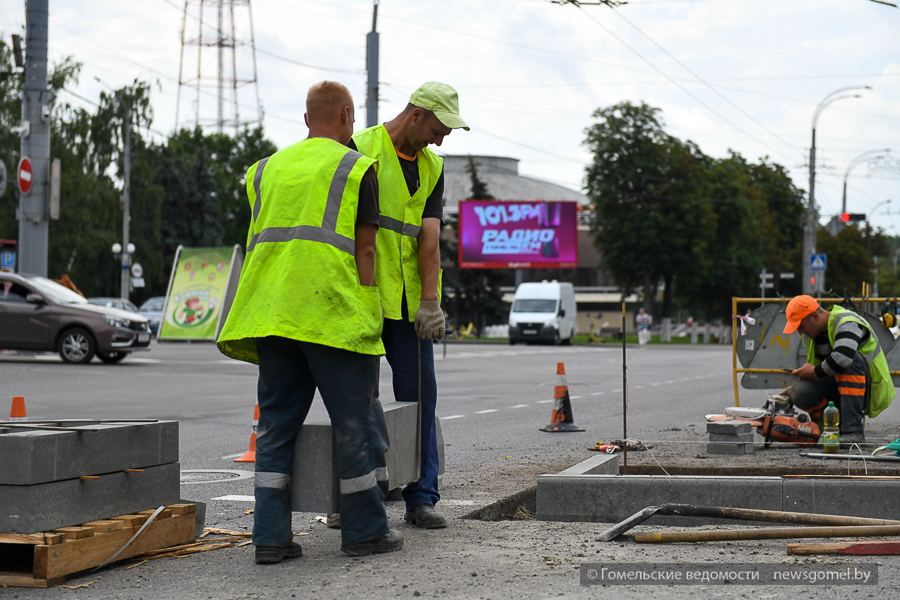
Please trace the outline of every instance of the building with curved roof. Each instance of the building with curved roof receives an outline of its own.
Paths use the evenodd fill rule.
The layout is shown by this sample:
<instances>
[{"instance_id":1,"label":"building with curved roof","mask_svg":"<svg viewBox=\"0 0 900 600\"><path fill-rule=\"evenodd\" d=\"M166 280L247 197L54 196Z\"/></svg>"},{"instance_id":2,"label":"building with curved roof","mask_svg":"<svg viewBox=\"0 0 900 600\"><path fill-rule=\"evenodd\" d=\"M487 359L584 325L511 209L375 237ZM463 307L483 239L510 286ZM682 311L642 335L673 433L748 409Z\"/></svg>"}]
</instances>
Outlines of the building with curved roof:
<instances>
[{"instance_id":1,"label":"building with curved roof","mask_svg":"<svg viewBox=\"0 0 900 600\"><path fill-rule=\"evenodd\" d=\"M590 205L587 196L579 191L554 183L532 177L521 175L518 170L519 159L509 157L478 155L448 155L443 157L445 185L444 194L444 210L447 215L457 215L459 201L471 198L471 175L468 169L471 159L474 163L478 177L486 186L491 195L499 200L508 201L531 201L535 200L558 201L575 201L586 208Z\"/></svg>"}]
</instances>

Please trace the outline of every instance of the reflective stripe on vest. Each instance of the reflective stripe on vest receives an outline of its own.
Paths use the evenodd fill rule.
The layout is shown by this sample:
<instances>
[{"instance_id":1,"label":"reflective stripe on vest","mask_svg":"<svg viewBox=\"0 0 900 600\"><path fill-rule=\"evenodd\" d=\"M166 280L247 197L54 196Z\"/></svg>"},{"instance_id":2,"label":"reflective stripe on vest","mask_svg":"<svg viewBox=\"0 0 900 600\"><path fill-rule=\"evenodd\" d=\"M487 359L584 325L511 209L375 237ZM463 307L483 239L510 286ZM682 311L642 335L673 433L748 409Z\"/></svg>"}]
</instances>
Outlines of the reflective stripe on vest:
<instances>
[{"instance_id":1,"label":"reflective stripe on vest","mask_svg":"<svg viewBox=\"0 0 900 600\"><path fill-rule=\"evenodd\" d=\"M340 162L330 185L321 227L303 225L292 227L270 227L262 230L252 236L247 248L248 255L258 243L277 242L288 242L294 240L302 240L319 242L331 245L340 250L355 256L355 241L336 232L337 222L343 195L349 175L357 161L361 158L361 154L350 150ZM260 182L267 159L262 159L259 164L254 177L254 188L256 195L254 210L254 222L257 220L261 206Z\"/></svg>"},{"instance_id":2,"label":"reflective stripe on vest","mask_svg":"<svg viewBox=\"0 0 900 600\"><path fill-rule=\"evenodd\" d=\"M420 226L412 225L384 215L379 216L379 227L393 231L397 233L417 239L419 235L421 228Z\"/></svg>"},{"instance_id":3,"label":"reflective stripe on vest","mask_svg":"<svg viewBox=\"0 0 900 600\"><path fill-rule=\"evenodd\" d=\"M265 165L270 158L267 157L260 160L258 164L257 169L254 176L253 185L255 193L255 200L253 212L253 222L255 223L258 219L261 206L260 183L262 175Z\"/></svg>"},{"instance_id":4,"label":"reflective stripe on vest","mask_svg":"<svg viewBox=\"0 0 900 600\"><path fill-rule=\"evenodd\" d=\"M311 343L371 356L385 353L381 338L383 318L378 288L360 284L355 257L355 237L359 193L365 173L375 165L374 161L333 140L325 138L307 138L250 167L246 179L250 215L255 215L248 232L248 249L235 296L217 340L218 349L229 357L259 364L257 339L274 336Z\"/></svg>"}]
</instances>

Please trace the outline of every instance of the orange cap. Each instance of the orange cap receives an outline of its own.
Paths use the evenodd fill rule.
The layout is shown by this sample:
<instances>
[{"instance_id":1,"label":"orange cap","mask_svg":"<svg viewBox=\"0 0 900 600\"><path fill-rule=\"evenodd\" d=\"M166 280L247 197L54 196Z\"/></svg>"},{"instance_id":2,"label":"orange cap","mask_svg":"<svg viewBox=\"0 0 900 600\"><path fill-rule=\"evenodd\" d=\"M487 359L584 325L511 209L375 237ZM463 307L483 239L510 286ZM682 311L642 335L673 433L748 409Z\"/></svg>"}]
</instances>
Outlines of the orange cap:
<instances>
[{"instance_id":1,"label":"orange cap","mask_svg":"<svg viewBox=\"0 0 900 600\"><path fill-rule=\"evenodd\" d=\"M783 331L786 334L792 334L797 330L802 320L819 309L819 304L816 299L808 295L798 295L791 299L787 305L786 309L787 323Z\"/></svg>"}]
</instances>

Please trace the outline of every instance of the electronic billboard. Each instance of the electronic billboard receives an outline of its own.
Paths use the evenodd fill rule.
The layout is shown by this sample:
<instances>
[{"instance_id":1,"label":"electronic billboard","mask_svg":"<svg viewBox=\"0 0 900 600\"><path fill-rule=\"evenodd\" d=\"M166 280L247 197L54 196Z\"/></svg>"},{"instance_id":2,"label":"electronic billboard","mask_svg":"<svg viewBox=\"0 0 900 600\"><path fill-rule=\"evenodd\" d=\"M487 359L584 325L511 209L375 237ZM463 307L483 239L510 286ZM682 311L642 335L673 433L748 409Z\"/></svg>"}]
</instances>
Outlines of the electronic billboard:
<instances>
[{"instance_id":1,"label":"electronic billboard","mask_svg":"<svg viewBox=\"0 0 900 600\"><path fill-rule=\"evenodd\" d=\"M478 269L527 268L575 268L577 264L577 203L573 201L500 201L466 200L459 203L458 221L459 243L459 268Z\"/></svg>"}]
</instances>

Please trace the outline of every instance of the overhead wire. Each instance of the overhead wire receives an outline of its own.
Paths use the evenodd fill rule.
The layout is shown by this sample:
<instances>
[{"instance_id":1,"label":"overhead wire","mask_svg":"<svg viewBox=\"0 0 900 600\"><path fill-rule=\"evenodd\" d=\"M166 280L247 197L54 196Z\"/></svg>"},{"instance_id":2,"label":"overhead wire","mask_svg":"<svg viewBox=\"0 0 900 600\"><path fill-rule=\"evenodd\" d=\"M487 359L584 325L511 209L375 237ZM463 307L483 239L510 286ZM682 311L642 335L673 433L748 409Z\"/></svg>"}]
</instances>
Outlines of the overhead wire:
<instances>
[{"instance_id":1,"label":"overhead wire","mask_svg":"<svg viewBox=\"0 0 900 600\"><path fill-rule=\"evenodd\" d=\"M356 75L364 74L364 69L353 69L318 65L287 57L269 50L262 48L257 43L254 47L256 51L261 54L293 65L316 70ZM213 26L195 15L191 13L183 13L190 19L201 24L212 33L219 34L218 28ZM164 3L180 12L184 9L171 0L160 0ZM246 46L250 46L245 41L239 45Z\"/></svg>"},{"instance_id":2,"label":"overhead wire","mask_svg":"<svg viewBox=\"0 0 900 600\"><path fill-rule=\"evenodd\" d=\"M637 67L605 61L578 54L569 53L557 50L535 46L507 39L483 35L469 31L437 26L428 23L424 23L387 14L379 14L379 19L386 21L392 21L466 37L488 41L499 44L562 57L584 62L603 65L609 67L649 74L650 71ZM335 7L350 11L368 14L365 10L358 9L350 6L325 0L307 0L313 3Z\"/></svg>"},{"instance_id":3,"label":"overhead wire","mask_svg":"<svg viewBox=\"0 0 900 600\"><path fill-rule=\"evenodd\" d=\"M126 55L121 52L99 43L59 23L51 18L54 25L76 36L85 40L96 48L110 55L119 57L120 59L140 67L165 79L175 83L179 82L177 78L154 67L151 67ZM303 121L266 111L265 116L288 122L306 126ZM216 94L206 89L201 88L200 93L212 98L217 98ZM256 110L256 107L245 104L239 103L238 106L250 110ZM163 90L163 93L171 93Z\"/></svg>"},{"instance_id":4,"label":"overhead wire","mask_svg":"<svg viewBox=\"0 0 900 600\"><path fill-rule=\"evenodd\" d=\"M711 113L732 127L748 136L762 146L781 155L783 159L788 157L785 155L729 119L660 68L624 40L621 36L617 35L614 31L607 27L593 15L580 6L575 6L580 11L610 36L668 80Z\"/></svg>"}]
</instances>

